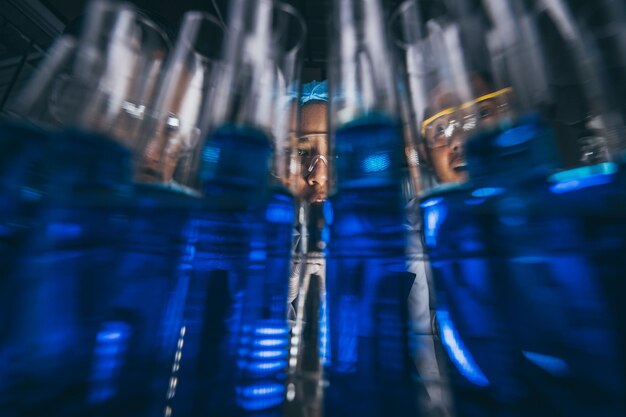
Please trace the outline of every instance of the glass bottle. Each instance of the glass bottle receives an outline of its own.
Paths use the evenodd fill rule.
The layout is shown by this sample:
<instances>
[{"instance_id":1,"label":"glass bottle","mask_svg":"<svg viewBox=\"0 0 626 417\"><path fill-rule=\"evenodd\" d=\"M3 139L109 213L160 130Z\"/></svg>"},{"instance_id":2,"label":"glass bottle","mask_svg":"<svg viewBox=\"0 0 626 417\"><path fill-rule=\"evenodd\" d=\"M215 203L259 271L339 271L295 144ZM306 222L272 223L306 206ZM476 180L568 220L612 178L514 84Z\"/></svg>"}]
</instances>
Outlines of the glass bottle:
<instances>
[{"instance_id":1,"label":"glass bottle","mask_svg":"<svg viewBox=\"0 0 626 417\"><path fill-rule=\"evenodd\" d=\"M325 415L332 416L355 414L366 416L390 415L397 416L417 415L417 377L409 349L408 297L415 276L407 271L405 261L404 208L402 202L402 178L403 138L401 128L401 116L393 71L394 67L381 5L377 0L338 0L333 2L329 70L331 152L332 162L329 167L334 183L326 220L330 228L326 281L327 307L326 333L328 348L324 362L324 372L328 385L324 393Z\"/></svg>"},{"instance_id":2,"label":"glass bottle","mask_svg":"<svg viewBox=\"0 0 626 417\"><path fill-rule=\"evenodd\" d=\"M617 158L623 148L623 123L617 103L608 93L606 72L588 29L577 20L564 2L449 2L446 7L429 2L404 3L404 51L416 146L422 158L424 192L419 210L424 227L424 239L437 288L437 317L442 340L448 354L458 414L471 416L474 410L515 415L548 415L558 408L568 415L623 413L618 399L624 385L620 351L621 331L615 320L616 303L609 295L621 266L615 255L623 248L621 205L616 186ZM601 241L607 243L600 253L592 249ZM585 353L594 352L593 360L584 360ZM601 392L603 401L590 400ZM601 339L602 351L595 348Z\"/></svg>"}]
</instances>

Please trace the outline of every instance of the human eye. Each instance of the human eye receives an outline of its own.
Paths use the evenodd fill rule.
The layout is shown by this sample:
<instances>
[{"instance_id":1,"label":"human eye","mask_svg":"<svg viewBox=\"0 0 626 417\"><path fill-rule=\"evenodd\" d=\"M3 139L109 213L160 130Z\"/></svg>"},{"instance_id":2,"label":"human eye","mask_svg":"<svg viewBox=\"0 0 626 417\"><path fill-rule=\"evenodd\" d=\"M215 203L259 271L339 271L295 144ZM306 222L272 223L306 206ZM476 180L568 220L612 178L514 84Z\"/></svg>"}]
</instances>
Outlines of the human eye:
<instances>
[{"instance_id":1,"label":"human eye","mask_svg":"<svg viewBox=\"0 0 626 417\"><path fill-rule=\"evenodd\" d=\"M477 114L480 119L484 119L489 117L493 115L493 110L490 106L486 105L482 105L478 110Z\"/></svg>"},{"instance_id":2,"label":"human eye","mask_svg":"<svg viewBox=\"0 0 626 417\"><path fill-rule=\"evenodd\" d=\"M436 137L441 135L445 133L446 124L443 121L439 120L440 121L436 121L433 125L433 129L434 135Z\"/></svg>"}]
</instances>

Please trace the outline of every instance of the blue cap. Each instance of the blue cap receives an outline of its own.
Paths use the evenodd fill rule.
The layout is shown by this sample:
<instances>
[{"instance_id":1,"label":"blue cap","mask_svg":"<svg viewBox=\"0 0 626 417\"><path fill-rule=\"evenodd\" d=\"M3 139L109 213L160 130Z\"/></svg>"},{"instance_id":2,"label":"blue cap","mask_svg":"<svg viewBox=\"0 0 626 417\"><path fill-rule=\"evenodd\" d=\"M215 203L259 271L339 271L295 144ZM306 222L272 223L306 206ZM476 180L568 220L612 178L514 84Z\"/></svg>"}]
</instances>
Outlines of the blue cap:
<instances>
[{"instance_id":1,"label":"blue cap","mask_svg":"<svg viewBox=\"0 0 626 417\"><path fill-rule=\"evenodd\" d=\"M328 83L326 80L321 82L315 81L302 85L302 91L300 100L301 106L308 102L314 100L329 101L328 88Z\"/></svg>"}]
</instances>

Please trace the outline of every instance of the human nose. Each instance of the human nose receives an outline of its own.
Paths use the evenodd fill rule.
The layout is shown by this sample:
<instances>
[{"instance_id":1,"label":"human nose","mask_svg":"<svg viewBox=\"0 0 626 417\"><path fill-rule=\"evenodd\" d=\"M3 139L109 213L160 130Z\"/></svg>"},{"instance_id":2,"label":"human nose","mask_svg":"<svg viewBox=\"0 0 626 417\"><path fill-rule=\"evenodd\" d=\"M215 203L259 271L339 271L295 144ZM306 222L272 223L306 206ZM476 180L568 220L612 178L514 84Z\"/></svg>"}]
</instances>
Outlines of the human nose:
<instances>
[{"instance_id":1,"label":"human nose","mask_svg":"<svg viewBox=\"0 0 626 417\"><path fill-rule=\"evenodd\" d=\"M456 128L452 134L448 137L449 145L450 149L456 151L460 150L463 144L464 135L463 134L461 130L461 129Z\"/></svg>"},{"instance_id":2,"label":"human nose","mask_svg":"<svg viewBox=\"0 0 626 417\"><path fill-rule=\"evenodd\" d=\"M309 186L320 185L325 185L327 181L327 159L321 155L317 155L311 162L310 166L308 168L307 177L306 179Z\"/></svg>"},{"instance_id":3,"label":"human nose","mask_svg":"<svg viewBox=\"0 0 626 417\"><path fill-rule=\"evenodd\" d=\"M450 122L446 129L445 134L449 148L456 151L461 148L465 139L465 133L462 124L455 120Z\"/></svg>"}]
</instances>

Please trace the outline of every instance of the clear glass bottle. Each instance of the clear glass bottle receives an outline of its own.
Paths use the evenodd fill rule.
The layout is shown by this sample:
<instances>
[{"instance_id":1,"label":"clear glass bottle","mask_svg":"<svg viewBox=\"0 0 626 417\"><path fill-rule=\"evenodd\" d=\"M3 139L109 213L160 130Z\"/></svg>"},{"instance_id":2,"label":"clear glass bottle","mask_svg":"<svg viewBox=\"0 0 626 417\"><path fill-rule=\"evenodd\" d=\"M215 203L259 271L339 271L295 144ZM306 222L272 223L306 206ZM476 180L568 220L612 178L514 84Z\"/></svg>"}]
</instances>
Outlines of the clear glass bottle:
<instances>
[{"instance_id":1,"label":"clear glass bottle","mask_svg":"<svg viewBox=\"0 0 626 417\"><path fill-rule=\"evenodd\" d=\"M176 389L177 373L176 365L181 351L185 325L183 313L190 281L191 262L195 252L195 236L188 226L192 211L200 205L200 195L196 189L190 165L201 139L200 124L203 102L211 91L209 81L214 62L219 60L224 27L216 17L192 10L184 15L176 43L157 85L153 97L146 107L145 117L138 129L136 159L136 172L132 197L124 212L127 222L126 236L121 247L118 261L110 276L120 284L111 302L112 318L123 314L127 319L128 346L124 354L125 366L115 381L98 381L99 387L109 383L117 392L110 398L98 398L98 391L92 393L94 404L110 413L151 415L164 413ZM103 328L110 325L105 321Z\"/></svg>"},{"instance_id":2,"label":"clear glass bottle","mask_svg":"<svg viewBox=\"0 0 626 417\"><path fill-rule=\"evenodd\" d=\"M125 4L97 1L90 4L86 17L86 24L72 57L72 67L54 80L55 94L44 105L52 118L58 120L63 130L47 132L41 142L44 185L41 204L16 265L6 279L14 301L10 303L11 327L3 345L12 363L5 380L10 381L11 409L23 414L40 415L72 415L90 409L92 391L100 390L98 394L107 398L115 395L115 388L107 384L119 377L132 330L131 319L123 313L112 319L111 303L120 284L113 273L120 258L121 245L126 236L127 222L123 208L128 204L132 191L134 131L141 121L143 107L150 98L149 92L167 48L167 41L152 23L136 14L133 8ZM143 74L146 64L153 72L137 78L135 70Z\"/></svg>"},{"instance_id":3,"label":"clear glass bottle","mask_svg":"<svg viewBox=\"0 0 626 417\"><path fill-rule=\"evenodd\" d=\"M212 90L205 101L200 129L202 136L193 167L199 189L203 195L203 202L194 212L187 226L194 237L194 248L184 310L184 343L177 369L175 394L169 399L166 410L173 415L205 414L216 415L237 415L247 412L279 413L284 398L289 336L287 317L287 296L293 228L294 203L290 191L271 179L275 144L285 138L282 124L285 99L285 88L291 80L283 73L282 60L291 49L281 42L288 40L282 32L290 19L302 20L290 7L286 14L281 3L266 0L246 1L231 2L228 25L222 48L222 58L214 67L209 80Z\"/></svg>"},{"instance_id":4,"label":"clear glass bottle","mask_svg":"<svg viewBox=\"0 0 626 417\"><path fill-rule=\"evenodd\" d=\"M471 410L518 415L548 415L558 408L568 415L621 414L624 406L618 400L624 388L623 367L619 354L623 332L615 320L618 303L609 296L622 268L618 254L623 248L621 204L616 179L617 161L623 147L623 122L618 101L611 97L604 64L588 28L576 19L564 1L501 2L485 0L477 4L461 1L441 6L427 1L404 4L404 52L416 147L421 157L424 188L420 208L425 243L437 288L438 326L450 360L458 414L473 415Z\"/></svg>"}]
</instances>

